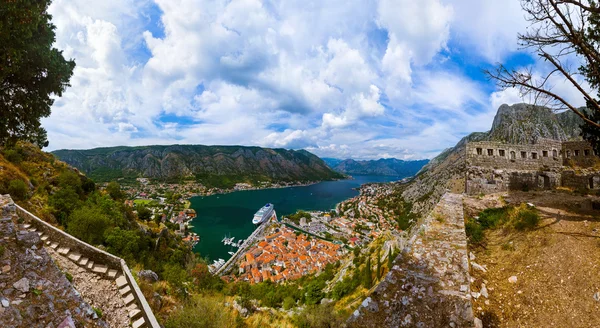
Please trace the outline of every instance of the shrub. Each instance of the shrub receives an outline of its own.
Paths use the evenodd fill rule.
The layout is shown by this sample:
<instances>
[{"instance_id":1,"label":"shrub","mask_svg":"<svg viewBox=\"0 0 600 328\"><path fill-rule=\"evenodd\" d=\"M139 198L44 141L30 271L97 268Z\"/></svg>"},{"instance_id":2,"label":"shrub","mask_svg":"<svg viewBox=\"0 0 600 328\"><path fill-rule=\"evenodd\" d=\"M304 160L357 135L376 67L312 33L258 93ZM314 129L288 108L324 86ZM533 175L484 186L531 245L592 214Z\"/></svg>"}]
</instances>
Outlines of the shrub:
<instances>
[{"instance_id":1,"label":"shrub","mask_svg":"<svg viewBox=\"0 0 600 328\"><path fill-rule=\"evenodd\" d=\"M182 327L191 328L210 328L231 327L235 326L236 318L228 309L223 306L223 300L206 295L202 295L197 297L181 309L173 313L168 319L165 324L165 328L178 328Z\"/></svg>"},{"instance_id":2,"label":"shrub","mask_svg":"<svg viewBox=\"0 0 600 328\"><path fill-rule=\"evenodd\" d=\"M19 151L12 149L7 149L9 150L5 150L3 154L6 160L15 164L19 164L23 160L22 156Z\"/></svg>"},{"instance_id":3,"label":"shrub","mask_svg":"<svg viewBox=\"0 0 600 328\"><path fill-rule=\"evenodd\" d=\"M540 218L535 208L530 207L526 204L522 204L511 212L511 220L513 225L515 229L520 230L532 229L538 225Z\"/></svg>"},{"instance_id":4,"label":"shrub","mask_svg":"<svg viewBox=\"0 0 600 328\"><path fill-rule=\"evenodd\" d=\"M28 190L28 188L26 184L21 180L11 180L9 184L8 191L11 196L19 200L23 200L27 198Z\"/></svg>"},{"instance_id":5,"label":"shrub","mask_svg":"<svg viewBox=\"0 0 600 328\"><path fill-rule=\"evenodd\" d=\"M307 306L303 312L293 317L292 321L296 326L301 328L324 327L340 327L344 322L343 317L335 311L333 303L323 305Z\"/></svg>"},{"instance_id":6,"label":"shrub","mask_svg":"<svg viewBox=\"0 0 600 328\"><path fill-rule=\"evenodd\" d=\"M65 272L65 276L68 281L72 283L73 279L73 277L69 272Z\"/></svg>"},{"instance_id":7,"label":"shrub","mask_svg":"<svg viewBox=\"0 0 600 328\"><path fill-rule=\"evenodd\" d=\"M283 308L286 310L288 310L296 306L296 302L292 297L288 296L289 297L284 298L283 303Z\"/></svg>"},{"instance_id":8,"label":"shrub","mask_svg":"<svg viewBox=\"0 0 600 328\"><path fill-rule=\"evenodd\" d=\"M465 231L467 236L471 242L476 244L481 242L483 239L484 234L483 233L484 228L473 219L468 219L468 220L465 225Z\"/></svg>"}]
</instances>

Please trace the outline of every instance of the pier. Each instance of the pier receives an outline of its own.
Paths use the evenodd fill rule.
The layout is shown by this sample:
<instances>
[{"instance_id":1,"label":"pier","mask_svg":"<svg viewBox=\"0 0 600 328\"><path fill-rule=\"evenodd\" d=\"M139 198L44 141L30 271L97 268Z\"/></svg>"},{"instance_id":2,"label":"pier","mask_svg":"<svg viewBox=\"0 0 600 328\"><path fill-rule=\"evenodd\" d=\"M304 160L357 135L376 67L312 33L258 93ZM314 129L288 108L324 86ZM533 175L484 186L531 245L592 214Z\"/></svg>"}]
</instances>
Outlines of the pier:
<instances>
[{"instance_id":1,"label":"pier","mask_svg":"<svg viewBox=\"0 0 600 328\"><path fill-rule=\"evenodd\" d=\"M254 242L262 233L267 227L272 225L272 223L277 221L277 216L275 211L273 211L273 216L268 220L257 227L248 238L246 238L242 245L238 249L236 253L222 266L213 274L218 275L224 274L230 271L232 267L245 252L247 248L253 244ZM273 218L275 219L273 222Z\"/></svg>"}]
</instances>

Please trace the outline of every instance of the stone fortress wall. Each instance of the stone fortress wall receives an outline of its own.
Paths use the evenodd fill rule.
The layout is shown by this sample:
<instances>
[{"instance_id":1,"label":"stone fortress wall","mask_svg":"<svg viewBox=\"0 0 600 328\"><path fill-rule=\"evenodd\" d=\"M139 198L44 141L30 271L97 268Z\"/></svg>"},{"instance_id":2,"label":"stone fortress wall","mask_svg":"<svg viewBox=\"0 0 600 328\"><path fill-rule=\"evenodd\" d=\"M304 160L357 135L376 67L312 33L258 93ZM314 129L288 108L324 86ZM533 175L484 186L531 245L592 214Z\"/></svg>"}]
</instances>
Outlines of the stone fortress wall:
<instances>
[{"instance_id":1,"label":"stone fortress wall","mask_svg":"<svg viewBox=\"0 0 600 328\"><path fill-rule=\"evenodd\" d=\"M37 217L18 205L14 204L19 217L23 219L28 229L39 234L46 247L50 247L58 253L84 268L104 278L114 279L128 309L132 327L137 328L147 327L156 328L160 327L150 307L133 276L129 268L124 260L111 254L86 243L53 226ZM1 197L9 197L8 195L0 196Z\"/></svg>"},{"instance_id":2,"label":"stone fortress wall","mask_svg":"<svg viewBox=\"0 0 600 328\"><path fill-rule=\"evenodd\" d=\"M574 188L600 189L600 173L592 168L600 160L594 152L590 144L584 141L574 141L564 142L548 139L540 139L534 144L511 144L487 141L477 142L468 142L465 148L467 169L466 178L466 190L468 194L483 194L513 190L541 190L552 189L560 186Z\"/></svg>"}]
</instances>

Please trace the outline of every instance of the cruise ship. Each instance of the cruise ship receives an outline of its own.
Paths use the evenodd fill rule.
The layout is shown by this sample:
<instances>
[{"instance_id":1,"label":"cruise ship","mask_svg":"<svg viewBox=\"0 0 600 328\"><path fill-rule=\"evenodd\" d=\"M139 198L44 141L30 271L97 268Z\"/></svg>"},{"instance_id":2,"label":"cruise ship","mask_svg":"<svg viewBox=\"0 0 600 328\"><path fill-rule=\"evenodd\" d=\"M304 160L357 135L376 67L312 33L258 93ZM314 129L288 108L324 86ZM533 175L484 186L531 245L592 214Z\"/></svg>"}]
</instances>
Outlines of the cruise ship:
<instances>
[{"instance_id":1,"label":"cruise ship","mask_svg":"<svg viewBox=\"0 0 600 328\"><path fill-rule=\"evenodd\" d=\"M267 221L273 214L274 209L272 203L268 203L255 213L253 220L252 219L253 224L260 224L263 222Z\"/></svg>"}]
</instances>

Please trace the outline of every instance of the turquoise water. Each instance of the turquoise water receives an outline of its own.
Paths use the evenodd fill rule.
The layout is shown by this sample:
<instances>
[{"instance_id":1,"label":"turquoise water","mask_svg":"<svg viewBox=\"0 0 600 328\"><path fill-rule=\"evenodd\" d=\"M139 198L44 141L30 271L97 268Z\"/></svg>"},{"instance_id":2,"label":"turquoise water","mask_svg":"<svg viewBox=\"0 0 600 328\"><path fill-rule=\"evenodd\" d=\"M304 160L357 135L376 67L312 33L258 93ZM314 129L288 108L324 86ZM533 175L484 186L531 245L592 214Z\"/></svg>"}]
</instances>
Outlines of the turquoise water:
<instances>
[{"instance_id":1,"label":"turquoise water","mask_svg":"<svg viewBox=\"0 0 600 328\"><path fill-rule=\"evenodd\" d=\"M350 180L328 181L308 186L303 186L284 188L242 191L225 194L191 198L191 207L197 211L198 216L191 222L193 231L199 234L200 241L193 250L203 256L213 260L221 258L227 260L230 256L229 251L236 252L235 248L224 245L221 241L225 236L235 237L235 241L245 238L251 234L255 227L251 221L255 212L267 203L273 203L278 216L290 214L300 210L330 210L339 202L358 195L356 188L365 183L372 182L387 182L399 180L399 177L365 176L356 176Z\"/></svg>"}]
</instances>

